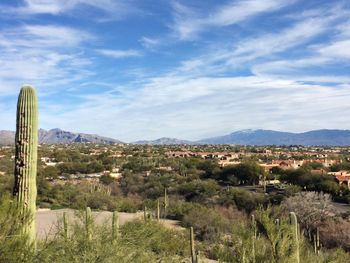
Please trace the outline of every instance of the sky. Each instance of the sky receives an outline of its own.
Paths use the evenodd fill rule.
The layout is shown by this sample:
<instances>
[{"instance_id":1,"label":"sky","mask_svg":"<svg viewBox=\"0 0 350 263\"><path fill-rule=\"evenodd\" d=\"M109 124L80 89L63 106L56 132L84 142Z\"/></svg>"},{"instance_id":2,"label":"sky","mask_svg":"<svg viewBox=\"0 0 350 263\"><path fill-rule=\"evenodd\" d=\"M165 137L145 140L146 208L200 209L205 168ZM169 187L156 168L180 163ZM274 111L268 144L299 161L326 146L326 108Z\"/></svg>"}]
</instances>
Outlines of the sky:
<instances>
[{"instance_id":1,"label":"sky","mask_svg":"<svg viewBox=\"0 0 350 263\"><path fill-rule=\"evenodd\" d=\"M39 126L44 129L59 128L69 131L91 133L112 137L127 142L165 137L194 140L221 135L244 129L270 129L284 131L299 132L325 128L350 129L350 0L340 0L145 0L0 0L0 130L14 130L17 98L20 89L23 84L32 84L36 89L39 102Z\"/></svg>"}]
</instances>

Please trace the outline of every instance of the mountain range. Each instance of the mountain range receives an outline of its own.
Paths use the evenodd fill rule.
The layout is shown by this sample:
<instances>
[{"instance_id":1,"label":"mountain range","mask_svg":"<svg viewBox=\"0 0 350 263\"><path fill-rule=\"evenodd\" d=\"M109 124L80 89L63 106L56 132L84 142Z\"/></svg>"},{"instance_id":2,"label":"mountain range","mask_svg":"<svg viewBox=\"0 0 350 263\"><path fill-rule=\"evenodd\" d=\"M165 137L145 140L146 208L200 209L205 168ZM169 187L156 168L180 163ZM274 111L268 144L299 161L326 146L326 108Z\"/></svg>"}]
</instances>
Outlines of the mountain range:
<instances>
[{"instance_id":1,"label":"mountain range","mask_svg":"<svg viewBox=\"0 0 350 263\"><path fill-rule=\"evenodd\" d=\"M196 142L198 143L209 144L227 144L250 145L255 145L259 146L266 145L294 145L317 146L350 146L350 130L333 130L327 129L317 130L299 133L284 132L269 130L263 130L247 130L237 131L227 135L204 139Z\"/></svg>"},{"instance_id":2,"label":"mountain range","mask_svg":"<svg viewBox=\"0 0 350 263\"><path fill-rule=\"evenodd\" d=\"M184 140L182 140L174 138L163 137L155 140L142 140L134 142L132 143L135 144L152 145L171 145L188 144L193 144L195 143L190 141Z\"/></svg>"},{"instance_id":3,"label":"mountain range","mask_svg":"<svg viewBox=\"0 0 350 263\"><path fill-rule=\"evenodd\" d=\"M38 134L40 144L59 144L82 143L86 143L109 144L122 143L121 141L114 139L93 134L77 133L66 131L57 128L49 130L39 129ZM0 131L0 145L9 145L14 143L15 137L15 131Z\"/></svg>"},{"instance_id":4,"label":"mountain range","mask_svg":"<svg viewBox=\"0 0 350 263\"><path fill-rule=\"evenodd\" d=\"M259 146L266 145L301 145L310 146L314 145L321 146L350 146L350 130L323 129L300 133L285 132L259 129L260 130L243 130L234 132L227 135L203 139L198 141L191 141L165 137L154 140L145 140L133 142L133 144L165 145L184 144L226 144L249 145L255 145ZM121 141L114 139L97 135L65 131L56 128L56 129L47 130L39 129L39 143L53 144L86 143L108 144L123 143ZM15 132L11 131L0 131L0 145L6 145L13 144L15 135Z\"/></svg>"}]
</instances>

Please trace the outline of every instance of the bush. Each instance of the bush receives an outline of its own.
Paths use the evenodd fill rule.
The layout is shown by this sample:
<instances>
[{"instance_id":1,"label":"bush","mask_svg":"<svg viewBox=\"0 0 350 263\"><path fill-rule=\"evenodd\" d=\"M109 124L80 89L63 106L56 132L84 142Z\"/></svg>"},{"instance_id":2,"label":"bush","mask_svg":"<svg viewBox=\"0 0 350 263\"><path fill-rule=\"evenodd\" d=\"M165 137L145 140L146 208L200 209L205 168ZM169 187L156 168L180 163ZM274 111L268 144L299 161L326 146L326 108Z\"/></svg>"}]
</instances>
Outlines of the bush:
<instances>
[{"instance_id":1,"label":"bush","mask_svg":"<svg viewBox=\"0 0 350 263\"><path fill-rule=\"evenodd\" d=\"M251 213L254 210L259 206L262 205L266 205L268 204L268 200L265 196L264 194L249 192L248 191L236 188L230 188L226 191L220 194L219 203L226 206L233 205L233 206L237 206L237 208L241 210L245 210L247 213Z\"/></svg>"},{"instance_id":2,"label":"bush","mask_svg":"<svg viewBox=\"0 0 350 263\"><path fill-rule=\"evenodd\" d=\"M218 239L222 234L228 231L231 227L230 221L219 214L216 210L204 207L205 206L199 206L195 208L190 210L183 218L182 224L187 227L193 227L198 237L202 240L209 240L213 241Z\"/></svg>"},{"instance_id":3,"label":"bush","mask_svg":"<svg viewBox=\"0 0 350 263\"><path fill-rule=\"evenodd\" d=\"M185 183L179 186L178 189L179 194L184 195L187 201L205 202L208 199L212 197L218 193L219 187L219 186L216 181L210 179L205 181L197 179L188 183Z\"/></svg>"},{"instance_id":4,"label":"bush","mask_svg":"<svg viewBox=\"0 0 350 263\"><path fill-rule=\"evenodd\" d=\"M118 199L116 205L116 210L121 212L125 212L134 213L141 209L141 202L135 203L135 201L131 199L127 198L120 198L122 199Z\"/></svg>"},{"instance_id":5,"label":"bush","mask_svg":"<svg viewBox=\"0 0 350 263\"><path fill-rule=\"evenodd\" d=\"M320 240L323 246L327 247L328 248L342 248L347 251L350 252L350 222L340 218L330 219L330 218L320 223L319 227L320 235Z\"/></svg>"},{"instance_id":6,"label":"bush","mask_svg":"<svg viewBox=\"0 0 350 263\"><path fill-rule=\"evenodd\" d=\"M183 220L183 217L191 211L191 210L200 209L201 205L197 203L186 202L181 200L176 200L178 201L174 201L170 202L167 216L172 219L179 220Z\"/></svg>"}]
</instances>

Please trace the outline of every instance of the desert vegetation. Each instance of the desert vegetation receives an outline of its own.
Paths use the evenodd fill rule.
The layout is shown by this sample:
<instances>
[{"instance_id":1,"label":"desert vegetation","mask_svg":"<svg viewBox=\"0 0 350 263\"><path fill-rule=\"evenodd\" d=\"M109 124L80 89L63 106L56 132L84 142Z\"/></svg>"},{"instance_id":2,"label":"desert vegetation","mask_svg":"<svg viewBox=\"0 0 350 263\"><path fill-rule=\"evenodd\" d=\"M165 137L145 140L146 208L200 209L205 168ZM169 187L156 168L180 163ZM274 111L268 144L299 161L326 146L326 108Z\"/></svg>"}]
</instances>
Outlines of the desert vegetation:
<instances>
[{"instance_id":1,"label":"desert vegetation","mask_svg":"<svg viewBox=\"0 0 350 263\"><path fill-rule=\"evenodd\" d=\"M84 144L59 146L41 145L37 153L37 130L36 97L32 87L23 87L18 100L16 146L2 148L1 169L6 172L0 179L0 262L204 262L211 260L227 262L348 262L350 249L349 230L349 213L338 211L334 205L334 200L348 202L349 191L344 185L340 185L329 175L310 173L318 166L312 161L297 169L273 169L269 174L259 164L259 155L243 156L238 164L221 167L215 159L207 159L196 156L180 158L166 155L167 147L179 151L182 146L94 145ZM70 221L65 214L57 222L57 231L44 239L37 239L34 226L36 206L47 209L72 208L76 210L79 221ZM144 211L143 218L119 225L118 212L133 212ZM91 211L107 210L113 212L109 221L104 224L96 223ZM179 227L169 228L161 222L165 218L179 221ZM270 179L280 179L280 185L269 189L266 184L258 185ZM345 162L328 168L335 171L349 167ZM193 151L214 151L211 146L196 147ZM53 166L43 161L42 157L52 160Z\"/></svg>"}]
</instances>

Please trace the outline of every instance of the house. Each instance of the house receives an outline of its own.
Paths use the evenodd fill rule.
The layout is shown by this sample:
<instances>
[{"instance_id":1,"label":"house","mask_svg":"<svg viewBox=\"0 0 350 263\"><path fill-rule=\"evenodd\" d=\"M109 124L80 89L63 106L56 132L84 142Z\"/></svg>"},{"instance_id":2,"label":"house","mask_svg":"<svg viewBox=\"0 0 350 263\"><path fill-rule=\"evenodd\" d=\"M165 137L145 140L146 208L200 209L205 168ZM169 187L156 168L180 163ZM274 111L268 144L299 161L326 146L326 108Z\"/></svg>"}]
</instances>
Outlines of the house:
<instances>
[{"instance_id":1,"label":"house","mask_svg":"<svg viewBox=\"0 0 350 263\"><path fill-rule=\"evenodd\" d=\"M350 172L345 170L341 170L337 172L330 172L327 174L331 175L335 176L335 177L339 184L346 184L350 191Z\"/></svg>"}]
</instances>

